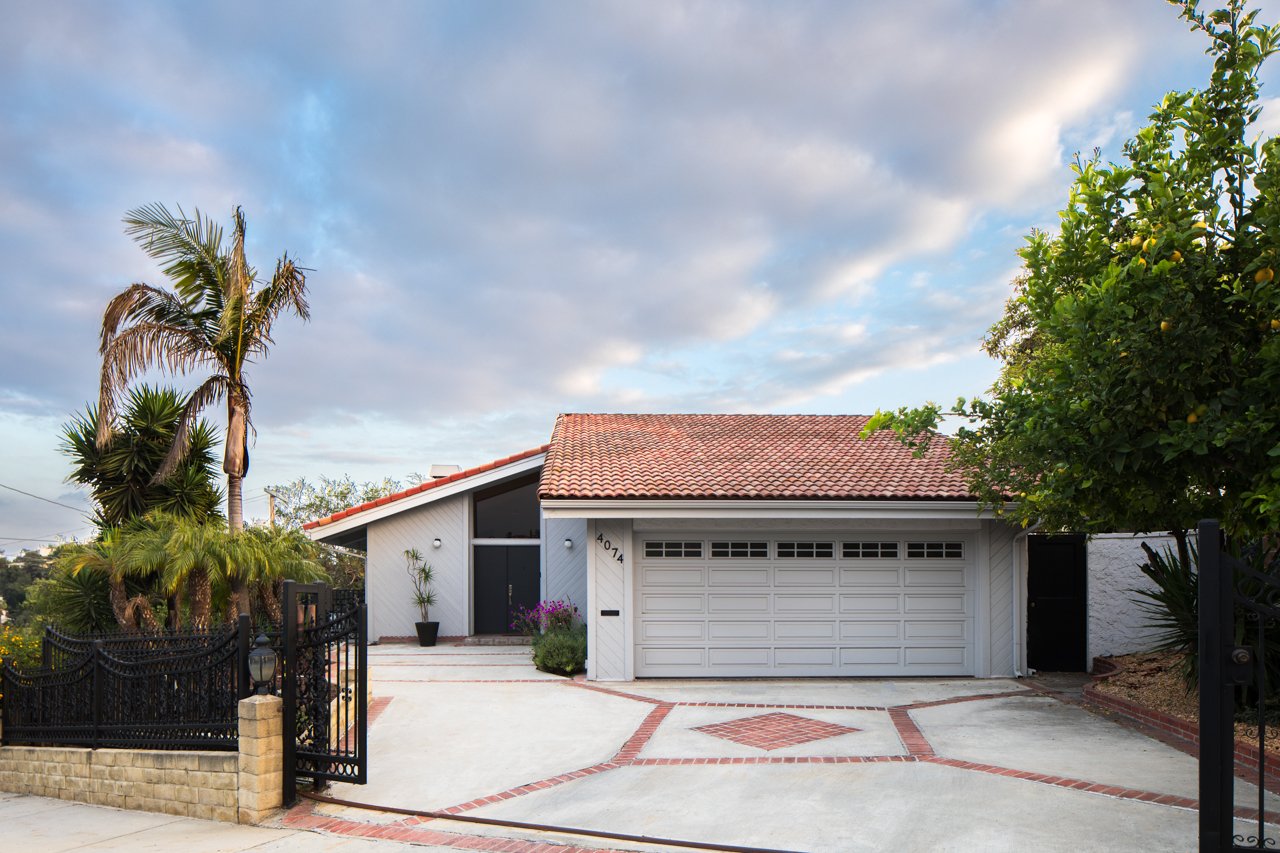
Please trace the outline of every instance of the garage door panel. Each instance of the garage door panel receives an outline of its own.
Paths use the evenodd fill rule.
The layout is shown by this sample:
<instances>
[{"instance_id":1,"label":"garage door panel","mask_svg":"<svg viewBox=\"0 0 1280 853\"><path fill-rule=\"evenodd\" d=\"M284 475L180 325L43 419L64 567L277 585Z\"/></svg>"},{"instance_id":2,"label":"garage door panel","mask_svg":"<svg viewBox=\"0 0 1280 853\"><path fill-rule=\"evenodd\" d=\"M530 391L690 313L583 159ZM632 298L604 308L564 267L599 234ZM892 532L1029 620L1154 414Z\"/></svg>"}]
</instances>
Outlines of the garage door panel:
<instances>
[{"instance_id":1,"label":"garage door panel","mask_svg":"<svg viewBox=\"0 0 1280 853\"><path fill-rule=\"evenodd\" d=\"M942 568L921 568L907 567L905 585L909 587L965 587L965 569L961 566Z\"/></svg>"},{"instance_id":2,"label":"garage door panel","mask_svg":"<svg viewBox=\"0 0 1280 853\"><path fill-rule=\"evenodd\" d=\"M695 567L645 567L642 573L642 583L647 587L678 586L695 586L700 587L705 585L705 574L703 566Z\"/></svg>"},{"instance_id":3,"label":"garage door panel","mask_svg":"<svg viewBox=\"0 0 1280 853\"><path fill-rule=\"evenodd\" d=\"M770 622L762 620L754 621L714 621L707 623L707 638L711 640L725 641L730 640L749 640L753 641L770 639Z\"/></svg>"},{"instance_id":4,"label":"garage door panel","mask_svg":"<svg viewBox=\"0 0 1280 853\"><path fill-rule=\"evenodd\" d=\"M793 667L835 668L837 660L837 650L831 647L819 648L797 648L781 647L775 649L775 665L780 668Z\"/></svg>"},{"instance_id":5,"label":"garage door panel","mask_svg":"<svg viewBox=\"0 0 1280 853\"><path fill-rule=\"evenodd\" d=\"M640 639L644 641L655 640L663 641L696 640L707 640L707 623L700 621L656 621L648 620L641 623Z\"/></svg>"},{"instance_id":6,"label":"garage door panel","mask_svg":"<svg viewBox=\"0 0 1280 853\"><path fill-rule=\"evenodd\" d=\"M966 594L936 594L908 593L905 597L905 613L931 613L964 614L966 610L967 598Z\"/></svg>"},{"instance_id":7,"label":"garage door panel","mask_svg":"<svg viewBox=\"0 0 1280 853\"><path fill-rule=\"evenodd\" d=\"M651 593L642 596L641 606L643 614L703 613L705 609L705 598L703 594L695 594Z\"/></svg>"},{"instance_id":8,"label":"garage door panel","mask_svg":"<svg viewBox=\"0 0 1280 853\"><path fill-rule=\"evenodd\" d=\"M830 594L822 594L808 595L785 593L777 593L774 597L774 612L781 614L804 613L813 613L834 614L836 610L836 603L835 596Z\"/></svg>"},{"instance_id":9,"label":"garage door panel","mask_svg":"<svg viewBox=\"0 0 1280 853\"><path fill-rule=\"evenodd\" d=\"M943 665L962 665L966 663L966 649L962 647L949 646L945 647L906 647L905 652L905 661L908 666Z\"/></svg>"},{"instance_id":10,"label":"garage door panel","mask_svg":"<svg viewBox=\"0 0 1280 853\"><path fill-rule=\"evenodd\" d=\"M898 586L900 582L900 570L896 567L881 567L867 568L860 567L856 568L843 568L840 572L840 586L845 587L888 586Z\"/></svg>"},{"instance_id":11,"label":"garage door panel","mask_svg":"<svg viewBox=\"0 0 1280 853\"><path fill-rule=\"evenodd\" d=\"M774 577L775 585L781 587L808 586L836 586L836 568L802 568L780 567L775 570Z\"/></svg>"},{"instance_id":12,"label":"garage door panel","mask_svg":"<svg viewBox=\"0 0 1280 853\"><path fill-rule=\"evenodd\" d=\"M722 593L709 593L708 598L708 613L749 613L768 614L770 609L770 598L769 594L743 595L738 595Z\"/></svg>"},{"instance_id":13,"label":"garage door panel","mask_svg":"<svg viewBox=\"0 0 1280 853\"><path fill-rule=\"evenodd\" d=\"M774 636L778 641L795 640L837 640L837 626L835 622L827 621L776 621L774 625Z\"/></svg>"},{"instance_id":14,"label":"garage door panel","mask_svg":"<svg viewBox=\"0 0 1280 853\"><path fill-rule=\"evenodd\" d=\"M841 621L840 626L840 632L839 639L844 640L868 640L872 639L889 640L897 640L901 633L901 623L894 621Z\"/></svg>"},{"instance_id":15,"label":"garage door panel","mask_svg":"<svg viewBox=\"0 0 1280 853\"><path fill-rule=\"evenodd\" d=\"M710 647L708 659L711 666L736 667L769 667L772 649L766 647L746 648L736 647Z\"/></svg>"},{"instance_id":16,"label":"garage door panel","mask_svg":"<svg viewBox=\"0 0 1280 853\"><path fill-rule=\"evenodd\" d=\"M767 567L738 568L734 567L712 567L709 573L709 585L719 587L767 587L769 583L769 571Z\"/></svg>"},{"instance_id":17,"label":"garage door panel","mask_svg":"<svg viewBox=\"0 0 1280 853\"><path fill-rule=\"evenodd\" d=\"M683 533L671 539L694 543L669 556L652 555L640 558L637 574L636 675L643 676L689 677L972 675L974 663L974 545L969 538L943 533L857 535L856 540L832 534L812 534L799 543L796 537L755 533L737 536L702 539ZM925 557L908 557L908 542L922 541ZM786 557L778 558L780 542Z\"/></svg>"},{"instance_id":18,"label":"garage door panel","mask_svg":"<svg viewBox=\"0 0 1280 853\"><path fill-rule=\"evenodd\" d=\"M707 660L706 649L700 648L682 647L678 648L660 647L640 647L638 651L638 657L644 666L658 668L684 668L690 670L705 670Z\"/></svg>"},{"instance_id":19,"label":"garage door panel","mask_svg":"<svg viewBox=\"0 0 1280 853\"><path fill-rule=\"evenodd\" d=\"M909 620L904 623L904 637L909 640L922 639L946 639L963 641L969 639L967 627L968 623L958 620Z\"/></svg>"},{"instance_id":20,"label":"garage door panel","mask_svg":"<svg viewBox=\"0 0 1280 853\"><path fill-rule=\"evenodd\" d=\"M840 649L840 655L839 659L842 666L866 667L873 666L895 666L900 665L901 649L894 647L845 647Z\"/></svg>"},{"instance_id":21,"label":"garage door panel","mask_svg":"<svg viewBox=\"0 0 1280 853\"><path fill-rule=\"evenodd\" d=\"M895 594L869 594L863 595L845 594L840 596L840 612L845 613L898 613L901 607L900 596Z\"/></svg>"}]
</instances>

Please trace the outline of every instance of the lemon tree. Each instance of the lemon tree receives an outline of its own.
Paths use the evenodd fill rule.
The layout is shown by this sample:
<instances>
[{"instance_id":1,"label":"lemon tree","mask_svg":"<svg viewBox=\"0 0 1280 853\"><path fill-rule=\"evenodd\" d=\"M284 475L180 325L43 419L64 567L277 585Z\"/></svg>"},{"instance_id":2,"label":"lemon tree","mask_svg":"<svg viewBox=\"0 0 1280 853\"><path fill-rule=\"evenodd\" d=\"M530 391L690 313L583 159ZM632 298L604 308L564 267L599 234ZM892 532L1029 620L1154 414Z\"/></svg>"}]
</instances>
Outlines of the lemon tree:
<instances>
[{"instance_id":1,"label":"lemon tree","mask_svg":"<svg viewBox=\"0 0 1280 853\"><path fill-rule=\"evenodd\" d=\"M1186 530L1204 516L1220 517L1229 533L1249 537L1280 528L1280 297L1275 274L1280 265L1280 141L1258 135L1259 69L1277 47L1280 28L1262 25L1244 0L1205 14L1194 0L1173 3L1193 30L1206 37L1214 68L1205 88L1168 94L1150 116L1148 124L1125 144L1121 163L1077 157L1073 184L1056 233L1032 232L1021 252L1025 265L1003 316L984 340L984 348L1002 363L999 378L987 394L946 409L937 405L877 413L867 430L893 428L908 444L928 445L943 415L960 416L964 424L952 441L952 458L984 503L1027 523L1084 532L1114 530Z\"/></svg>"}]
</instances>

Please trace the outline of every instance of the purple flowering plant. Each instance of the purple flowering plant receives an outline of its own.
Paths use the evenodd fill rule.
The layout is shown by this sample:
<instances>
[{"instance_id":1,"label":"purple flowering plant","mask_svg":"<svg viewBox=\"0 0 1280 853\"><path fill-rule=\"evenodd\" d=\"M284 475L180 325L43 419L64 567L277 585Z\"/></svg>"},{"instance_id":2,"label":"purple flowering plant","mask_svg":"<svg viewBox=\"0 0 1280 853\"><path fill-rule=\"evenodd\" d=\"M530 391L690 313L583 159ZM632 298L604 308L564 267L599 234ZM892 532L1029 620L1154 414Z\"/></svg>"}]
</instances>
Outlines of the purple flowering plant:
<instances>
[{"instance_id":1,"label":"purple flowering plant","mask_svg":"<svg viewBox=\"0 0 1280 853\"><path fill-rule=\"evenodd\" d=\"M533 608L517 607L510 626L513 630L528 636L537 636L546 633L571 629L578 619L579 609L566 599L542 601Z\"/></svg>"}]
</instances>

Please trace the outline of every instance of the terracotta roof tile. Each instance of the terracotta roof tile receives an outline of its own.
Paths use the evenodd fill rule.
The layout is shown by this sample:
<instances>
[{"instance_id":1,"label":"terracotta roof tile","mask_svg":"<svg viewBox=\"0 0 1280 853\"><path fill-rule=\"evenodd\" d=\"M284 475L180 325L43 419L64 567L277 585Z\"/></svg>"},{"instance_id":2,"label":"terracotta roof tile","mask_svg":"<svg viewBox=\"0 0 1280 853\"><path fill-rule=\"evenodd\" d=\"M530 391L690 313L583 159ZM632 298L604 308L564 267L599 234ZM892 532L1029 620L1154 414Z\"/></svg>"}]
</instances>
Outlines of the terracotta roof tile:
<instances>
[{"instance_id":1,"label":"terracotta roof tile","mask_svg":"<svg viewBox=\"0 0 1280 853\"><path fill-rule=\"evenodd\" d=\"M958 473L947 470L949 451L946 442L937 442L925 456L917 458L890 433L879 433L864 441L857 436L869 418L855 415L700 415L562 414L557 418L539 488L539 499L608 499L889 500L894 499L975 500Z\"/></svg>"},{"instance_id":2,"label":"terracotta roof tile","mask_svg":"<svg viewBox=\"0 0 1280 853\"><path fill-rule=\"evenodd\" d=\"M548 450L548 444L451 474L445 477L429 480L405 490L361 504L304 524L303 528L308 530L323 526L373 508L378 507L452 483L516 462L544 453Z\"/></svg>"}]
</instances>

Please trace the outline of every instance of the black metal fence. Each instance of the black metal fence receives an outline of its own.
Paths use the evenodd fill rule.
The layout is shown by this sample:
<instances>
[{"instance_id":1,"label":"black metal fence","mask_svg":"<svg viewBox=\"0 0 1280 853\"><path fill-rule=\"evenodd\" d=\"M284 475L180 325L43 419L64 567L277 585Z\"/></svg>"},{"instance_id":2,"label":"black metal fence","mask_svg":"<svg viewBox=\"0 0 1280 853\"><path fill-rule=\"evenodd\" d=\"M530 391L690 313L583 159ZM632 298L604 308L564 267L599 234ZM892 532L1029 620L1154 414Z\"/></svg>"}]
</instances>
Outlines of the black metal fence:
<instances>
[{"instance_id":1,"label":"black metal fence","mask_svg":"<svg viewBox=\"0 0 1280 853\"><path fill-rule=\"evenodd\" d=\"M73 637L49 628L42 641L42 666L33 672L23 672L6 663L0 673L4 699L0 711L3 720L2 741L5 745L66 745L163 749L236 750L238 742L238 701L251 692L245 663L251 643L249 620L243 617L236 626L208 633L103 636L94 638Z\"/></svg>"}]
</instances>

